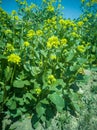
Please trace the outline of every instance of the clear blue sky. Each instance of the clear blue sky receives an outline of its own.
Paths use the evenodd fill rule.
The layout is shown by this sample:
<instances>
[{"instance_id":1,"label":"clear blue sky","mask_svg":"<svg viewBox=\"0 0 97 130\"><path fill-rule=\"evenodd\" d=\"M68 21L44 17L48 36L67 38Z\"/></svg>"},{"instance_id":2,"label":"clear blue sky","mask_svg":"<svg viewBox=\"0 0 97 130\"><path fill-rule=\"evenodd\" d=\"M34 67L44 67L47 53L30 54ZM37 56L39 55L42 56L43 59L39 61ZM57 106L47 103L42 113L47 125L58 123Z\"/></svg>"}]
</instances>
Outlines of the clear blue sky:
<instances>
[{"instance_id":1,"label":"clear blue sky","mask_svg":"<svg viewBox=\"0 0 97 130\"><path fill-rule=\"evenodd\" d=\"M62 0L62 4L64 7L64 8L63 12L65 17L68 18L75 19L73 18L78 18L78 17L81 13L80 6L81 2L80 4L80 0ZM16 0L2 0L2 8L5 10L10 13L12 10L17 10L17 5L15 1ZM41 0L26 0L30 3L31 2L37 3L35 4L39 4Z\"/></svg>"}]
</instances>

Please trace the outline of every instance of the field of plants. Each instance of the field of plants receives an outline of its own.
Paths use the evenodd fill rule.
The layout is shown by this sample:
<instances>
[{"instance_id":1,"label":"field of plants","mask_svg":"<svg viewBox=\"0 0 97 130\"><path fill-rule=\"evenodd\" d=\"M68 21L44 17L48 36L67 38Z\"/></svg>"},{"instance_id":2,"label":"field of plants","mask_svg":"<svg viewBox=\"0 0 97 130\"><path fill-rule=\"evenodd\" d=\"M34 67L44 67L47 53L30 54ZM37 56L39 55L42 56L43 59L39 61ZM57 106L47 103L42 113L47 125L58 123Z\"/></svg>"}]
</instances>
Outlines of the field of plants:
<instances>
[{"instance_id":1,"label":"field of plants","mask_svg":"<svg viewBox=\"0 0 97 130\"><path fill-rule=\"evenodd\" d=\"M16 0L18 7L18 11L13 10L11 14L9 14L0 7L0 130L97 130L97 0L81 0L81 6L82 12L81 16L77 19L72 20L64 18L62 14L62 6L60 0L43 0L40 6L33 3L29 5L26 0Z\"/></svg>"}]
</instances>

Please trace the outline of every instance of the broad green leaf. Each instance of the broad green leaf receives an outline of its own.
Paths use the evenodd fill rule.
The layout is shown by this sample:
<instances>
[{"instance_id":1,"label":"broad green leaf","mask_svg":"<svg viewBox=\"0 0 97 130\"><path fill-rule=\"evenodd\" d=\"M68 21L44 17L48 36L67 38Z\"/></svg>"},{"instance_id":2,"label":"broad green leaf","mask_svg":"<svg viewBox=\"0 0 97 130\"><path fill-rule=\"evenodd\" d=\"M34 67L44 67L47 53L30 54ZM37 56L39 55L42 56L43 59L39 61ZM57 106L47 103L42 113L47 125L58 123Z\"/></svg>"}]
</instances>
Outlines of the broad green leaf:
<instances>
[{"instance_id":1,"label":"broad green leaf","mask_svg":"<svg viewBox=\"0 0 97 130\"><path fill-rule=\"evenodd\" d=\"M0 59L7 59L7 57L3 55L0 54Z\"/></svg>"},{"instance_id":2,"label":"broad green leaf","mask_svg":"<svg viewBox=\"0 0 97 130\"><path fill-rule=\"evenodd\" d=\"M52 93L54 94L49 94L48 97L51 101L51 102L55 104L58 111L61 112L65 105L64 103L64 99L57 93Z\"/></svg>"},{"instance_id":3,"label":"broad green leaf","mask_svg":"<svg viewBox=\"0 0 97 130\"><path fill-rule=\"evenodd\" d=\"M39 74L40 70L39 67L36 66L35 68L34 65L31 69L31 74L34 76L38 74Z\"/></svg>"},{"instance_id":4,"label":"broad green leaf","mask_svg":"<svg viewBox=\"0 0 97 130\"><path fill-rule=\"evenodd\" d=\"M70 65L70 71L75 71L79 69L79 65L75 64L74 63L71 67Z\"/></svg>"},{"instance_id":5,"label":"broad green leaf","mask_svg":"<svg viewBox=\"0 0 97 130\"><path fill-rule=\"evenodd\" d=\"M38 115L38 117L40 117L45 113L45 109L41 103L38 103L36 107L36 111Z\"/></svg>"},{"instance_id":6,"label":"broad green leaf","mask_svg":"<svg viewBox=\"0 0 97 130\"><path fill-rule=\"evenodd\" d=\"M27 80L21 81L23 80L16 80L13 82L13 86L17 88L22 88L26 85L30 85L30 82Z\"/></svg>"},{"instance_id":7,"label":"broad green leaf","mask_svg":"<svg viewBox=\"0 0 97 130\"><path fill-rule=\"evenodd\" d=\"M8 65L7 68L5 70L5 76L7 82L11 77L12 73L12 67L11 69Z\"/></svg>"},{"instance_id":8,"label":"broad green leaf","mask_svg":"<svg viewBox=\"0 0 97 130\"><path fill-rule=\"evenodd\" d=\"M46 99L44 99L40 101L41 103L45 104L49 104L48 100Z\"/></svg>"},{"instance_id":9,"label":"broad green leaf","mask_svg":"<svg viewBox=\"0 0 97 130\"><path fill-rule=\"evenodd\" d=\"M16 109L16 101L12 100L14 99L9 99L7 103L8 108L12 110Z\"/></svg>"},{"instance_id":10,"label":"broad green leaf","mask_svg":"<svg viewBox=\"0 0 97 130\"><path fill-rule=\"evenodd\" d=\"M80 112L80 105L77 103L76 102L72 102L75 109L75 111Z\"/></svg>"},{"instance_id":11,"label":"broad green leaf","mask_svg":"<svg viewBox=\"0 0 97 130\"><path fill-rule=\"evenodd\" d=\"M24 84L28 86L30 85L30 82L28 80L24 80Z\"/></svg>"},{"instance_id":12,"label":"broad green leaf","mask_svg":"<svg viewBox=\"0 0 97 130\"><path fill-rule=\"evenodd\" d=\"M24 81L19 80L15 80L13 83L13 86L17 88L23 88L24 86Z\"/></svg>"},{"instance_id":13,"label":"broad green leaf","mask_svg":"<svg viewBox=\"0 0 97 130\"><path fill-rule=\"evenodd\" d=\"M67 62L69 62L73 59L74 55L74 51L71 50L68 54L67 58L66 59Z\"/></svg>"},{"instance_id":14,"label":"broad green leaf","mask_svg":"<svg viewBox=\"0 0 97 130\"><path fill-rule=\"evenodd\" d=\"M25 95L28 99L32 100L33 99L33 95L30 93L26 93Z\"/></svg>"}]
</instances>

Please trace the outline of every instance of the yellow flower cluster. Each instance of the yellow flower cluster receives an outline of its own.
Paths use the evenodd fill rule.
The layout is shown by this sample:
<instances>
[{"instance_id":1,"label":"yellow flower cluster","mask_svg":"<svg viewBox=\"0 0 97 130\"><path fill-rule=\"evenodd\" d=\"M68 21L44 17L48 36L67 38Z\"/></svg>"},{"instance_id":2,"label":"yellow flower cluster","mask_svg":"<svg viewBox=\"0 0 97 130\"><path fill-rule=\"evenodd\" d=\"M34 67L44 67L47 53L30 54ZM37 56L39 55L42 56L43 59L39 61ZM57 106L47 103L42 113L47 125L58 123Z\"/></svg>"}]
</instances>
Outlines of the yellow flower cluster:
<instances>
[{"instance_id":1,"label":"yellow flower cluster","mask_svg":"<svg viewBox=\"0 0 97 130\"><path fill-rule=\"evenodd\" d=\"M75 26L74 21L67 19L68 20L60 19L59 22L61 25L68 26L66 25L71 26Z\"/></svg>"},{"instance_id":2,"label":"yellow flower cluster","mask_svg":"<svg viewBox=\"0 0 97 130\"><path fill-rule=\"evenodd\" d=\"M30 30L27 32L27 36L29 39L33 37L35 34L34 30L30 29L32 30Z\"/></svg>"},{"instance_id":3,"label":"yellow flower cluster","mask_svg":"<svg viewBox=\"0 0 97 130\"><path fill-rule=\"evenodd\" d=\"M51 61L52 60L56 60L57 59L56 55L52 54L50 56Z\"/></svg>"},{"instance_id":4,"label":"yellow flower cluster","mask_svg":"<svg viewBox=\"0 0 97 130\"><path fill-rule=\"evenodd\" d=\"M67 39L63 38L64 39L61 39L60 43L61 41L61 45L63 45L63 46L67 44Z\"/></svg>"},{"instance_id":5,"label":"yellow flower cluster","mask_svg":"<svg viewBox=\"0 0 97 130\"><path fill-rule=\"evenodd\" d=\"M85 52L85 46L83 45L79 45L78 47L77 45L77 50L81 52L81 53Z\"/></svg>"},{"instance_id":6,"label":"yellow flower cluster","mask_svg":"<svg viewBox=\"0 0 97 130\"><path fill-rule=\"evenodd\" d=\"M16 54L11 54L6 58L8 58L8 62L14 63L18 65L21 61L21 58Z\"/></svg>"},{"instance_id":7,"label":"yellow flower cluster","mask_svg":"<svg viewBox=\"0 0 97 130\"><path fill-rule=\"evenodd\" d=\"M77 23L78 27L82 27L84 23L83 21L80 21Z\"/></svg>"},{"instance_id":8,"label":"yellow flower cluster","mask_svg":"<svg viewBox=\"0 0 97 130\"><path fill-rule=\"evenodd\" d=\"M54 10L54 7L52 5L48 5L47 10L51 12L55 11Z\"/></svg>"},{"instance_id":9,"label":"yellow flower cluster","mask_svg":"<svg viewBox=\"0 0 97 130\"><path fill-rule=\"evenodd\" d=\"M36 5L35 4L31 4L30 7L32 9L36 7Z\"/></svg>"},{"instance_id":10,"label":"yellow flower cluster","mask_svg":"<svg viewBox=\"0 0 97 130\"><path fill-rule=\"evenodd\" d=\"M25 41L24 44L25 47L27 47L31 44L27 41Z\"/></svg>"},{"instance_id":11,"label":"yellow flower cluster","mask_svg":"<svg viewBox=\"0 0 97 130\"><path fill-rule=\"evenodd\" d=\"M8 43L7 44L6 48L7 50L8 51L10 52L15 50L12 44Z\"/></svg>"},{"instance_id":12,"label":"yellow flower cluster","mask_svg":"<svg viewBox=\"0 0 97 130\"><path fill-rule=\"evenodd\" d=\"M65 20L64 19L60 19L59 22L62 26L63 25L65 24Z\"/></svg>"},{"instance_id":13,"label":"yellow flower cluster","mask_svg":"<svg viewBox=\"0 0 97 130\"><path fill-rule=\"evenodd\" d=\"M8 29L3 32L7 35L8 34L12 34L12 31L9 29Z\"/></svg>"},{"instance_id":14,"label":"yellow flower cluster","mask_svg":"<svg viewBox=\"0 0 97 130\"><path fill-rule=\"evenodd\" d=\"M86 6L90 7L91 6L91 2L87 2L86 5Z\"/></svg>"},{"instance_id":15,"label":"yellow flower cluster","mask_svg":"<svg viewBox=\"0 0 97 130\"><path fill-rule=\"evenodd\" d=\"M40 88L36 88L35 91L38 96L41 92L41 89Z\"/></svg>"},{"instance_id":16,"label":"yellow flower cluster","mask_svg":"<svg viewBox=\"0 0 97 130\"><path fill-rule=\"evenodd\" d=\"M75 38L79 38L81 36L79 35L75 32L73 32L72 31L71 36Z\"/></svg>"},{"instance_id":17,"label":"yellow flower cluster","mask_svg":"<svg viewBox=\"0 0 97 130\"><path fill-rule=\"evenodd\" d=\"M92 3L97 3L97 0L91 0Z\"/></svg>"},{"instance_id":18,"label":"yellow flower cluster","mask_svg":"<svg viewBox=\"0 0 97 130\"><path fill-rule=\"evenodd\" d=\"M90 18L91 16L92 18L92 14L91 13L89 14L86 15Z\"/></svg>"},{"instance_id":19,"label":"yellow flower cluster","mask_svg":"<svg viewBox=\"0 0 97 130\"><path fill-rule=\"evenodd\" d=\"M43 35L43 31L41 30L37 30L36 33L37 36L42 36Z\"/></svg>"},{"instance_id":20,"label":"yellow flower cluster","mask_svg":"<svg viewBox=\"0 0 97 130\"><path fill-rule=\"evenodd\" d=\"M51 84L55 82L56 81L56 77L55 79L54 74L53 76L52 74L48 76L48 84Z\"/></svg>"},{"instance_id":21,"label":"yellow flower cluster","mask_svg":"<svg viewBox=\"0 0 97 130\"><path fill-rule=\"evenodd\" d=\"M82 68L79 68L78 73L82 74L86 74L84 72L84 68L80 67Z\"/></svg>"},{"instance_id":22,"label":"yellow flower cluster","mask_svg":"<svg viewBox=\"0 0 97 130\"><path fill-rule=\"evenodd\" d=\"M41 60L39 63L39 66L43 66L43 62Z\"/></svg>"},{"instance_id":23,"label":"yellow flower cluster","mask_svg":"<svg viewBox=\"0 0 97 130\"><path fill-rule=\"evenodd\" d=\"M12 12L12 15L16 15L17 13L14 9Z\"/></svg>"},{"instance_id":24,"label":"yellow flower cluster","mask_svg":"<svg viewBox=\"0 0 97 130\"><path fill-rule=\"evenodd\" d=\"M53 47L57 48L60 44L60 43L57 36L53 36L49 38L47 42L47 48L52 48Z\"/></svg>"},{"instance_id":25,"label":"yellow flower cluster","mask_svg":"<svg viewBox=\"0 0 97 130\"><path fill-rule=\"evenodd\" d=\"M51 18L49 18L46 20L45 21L44 30L46 31L50 30L48 31L52 31L53 28L54 30L57 26L56 25L57 22L56 18L58 17L55 16Z\"/></svg>"},{"instance_id":26,"label":"yellow flower cluster","mask_svg":"<svg viewBox=\"0 0 97 130\"><path fill-rule=\"evenodd\" d=\"M86 0L81 0L82 3L86 2L84 1Z\"/></svg>"},{"instance_id":27,"label":"yellow flower cluster","mask_svg":"<svg viewBox=\"0 0 97 130\"><path fill-rule=\"evenodd\" d=\"M18 16L14 16L15 21L16 20L19 20L19 17Z\"/></svg>"},{"instance_id":28,"label":"yellow flower cluster","mask_svg":"<svg viewBox=\"0 0 97 130\"><path fill-rule=\"evenodd\" d=\"M85 22L89 21L88 20L88 18L86 17L82 20Z\"/></svg>"},{"instance_id":29,"label":"yellow flower cluster","mask_svg":"<svg viewBox=\"0 0 97 130\"><path fill-rule=\"evenodd\" d=\"M30 12L31 9L28 7L26 7L25 10L26 12Z\"/></svg>"}]
</instances>

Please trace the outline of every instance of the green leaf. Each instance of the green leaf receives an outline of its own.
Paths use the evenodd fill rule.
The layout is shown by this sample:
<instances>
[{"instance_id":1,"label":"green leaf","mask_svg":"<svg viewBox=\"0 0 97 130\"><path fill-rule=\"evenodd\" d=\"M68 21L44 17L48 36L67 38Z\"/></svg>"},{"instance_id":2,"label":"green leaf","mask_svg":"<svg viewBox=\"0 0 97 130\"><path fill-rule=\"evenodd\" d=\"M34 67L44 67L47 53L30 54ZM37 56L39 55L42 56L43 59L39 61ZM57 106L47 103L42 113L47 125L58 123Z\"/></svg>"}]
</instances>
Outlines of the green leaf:
<instances>
[{"instance_id":1,"label":"green leaf","mask_svg":"<svg viewBox=\"0 0 97 130\"><path fill-rule=\"evenodd\" d=\"M33 99L33 95L30 93L26 93L26 95L25 95L28 99L32 100Z\"/></svg>"},{"instance_id":2,"label":"green leaf","mask_svg":"<svg viewBox=\"0 0 97 130\"><path fill-rule=\"evenodd\" d=\"M6 105L7 105L9 109L13 110L16 109L16 103L13 99L9 99Z\"/></svg>"},{"instance_id":3,"label":"green leaf","mask_svg":"<svg viewBox=\"0 0 97 130\"><path fill-rule=\"evenodd\" d=\"M74 51L71 50L68 54L67 58L66 59L67 62L69 62L73 59L74 55Z\"/></svg>"},{"instance_id":4,"label":"green leaf","mask_svg":"<svg viewBox=\"0 0 97 130\"><path fill-rule=\"evenodd\" d=\"M40 73L40 71L39 67L34 67L34 65L31 69L31 74L34 76Z\"/></svg>"},{"instance_id":5,"label":"green leaf","mask_svg":"<svg viewBox=\"0 0 97 130\"><path fill-rule=\"evenodd\" d=\"M31 83L27 80L25 80L24 83L25 85L29 86L30 84Z\"/></svg>"},{"instance_id":6,"label":"green leaf","mask_svg":"<svg viewBox=\"0 0 97 130\"><path fill-rule=\"evenodd\" d=\"M49 104L48 100L44 99L40 101L41 103L45 104Z\"/></svg>"},{"instance_id":7,"label":"green leaf","mask_svg":"<svg viewBox=\"0 0 97 130\"><path fill-rule=\"evenodd\" d=\"M15 80L13 83L13 86L17 88L23 88L24 86L24 81L19 80Z\"/></svg>"},{"instance_id":8,"label":"green leaf","mask_svg":"<svg viewBox=\"0 0 97 130\"><path fill-rule=\"evenodd\" d=\"M52 93L54 94L49 94L48 97L51 101L51 102L55 104L58 111L58 112L62 112L62 108L63 109L65 104L64 103L64 99L57 93Z\"/></svg>"},{"instance_id":9,"label":"green leaf","mask_svg":"<svg viewBox=\"0 0 97 130\"><path fill-rule=\"evenodd\" d=\"M64 79L57 79L57 84L62 86L63 87L67 86L66 85L66 83L62 80Z\"/></svg>"},{"instance_id":10,"label":"green leaf","mask_svg":"<svg viewBox=\"0 0 97 130\"><path fill-rule=\"evenodd\" d=\"M7 57L3 55L0 54L0 59L7 59Z\"/></svg>"},{"instance_id":11,"label":"green leaf","mask_svg":"<svg viewBox=\"0 0 97 130\"><path fill-rule=\"evenodd\" d=\"M30 85L30 82L27 80L21 81L23 80L16 80L13 82L13 86L17 88L22 88L26 85Z\"/></svg>"},{"instance_id":12,"label":"green leaf","mask_svg":"<svg viewBox=\"0 0 97 130\"><path fill-rule=\"evenodd\" d=\"M38 115L38 117L40 117L45 113L45 109L41 103L38 103L36 107L36 111Z\"/></svg>"},{"instance_id":13,"label":"green leaf","mask_svg":"<svg viewBox=\"0 0 97 130\"><path fill-rule=\"evenodd\" d=\"M76 111L79 112L80 112L80 108L79 104L78 104L74 102L73 101L73 105Z\"/></svg>"},{"instance_id":14,"label":"green leaf","mask_svg":"<svg viewBox=\"0 0 97 130\"><path fill-rule=\"evenodd\" d=\"M79 69L79 64L78 66L76 62L71 66L70 67L70 71L75 71Z\"/></svg>"},{"instance_id":15,"label":"green leaf","mask_svg":"<svg viewBox=\"0 0 97 130\"><path fill-rule=\"evenodd\" d=\"M80 100L79 95L78 97L78 93L74 92L71 88L69 95L70 98L73 106L75 110L75 111L80 112L80 104L78 103Z\"/></svg>"},{"instance_id":16,"label":"green leaf","mask_svg":"<svg viewBox=\"0 0 97 130\"><path fill-rule=\"evenodd\" d=\"M7 68L5 70L5 76L7 82L11 77L12 75L12 67L11 69L8 65Z\"/></svg>"}]
</instances>

